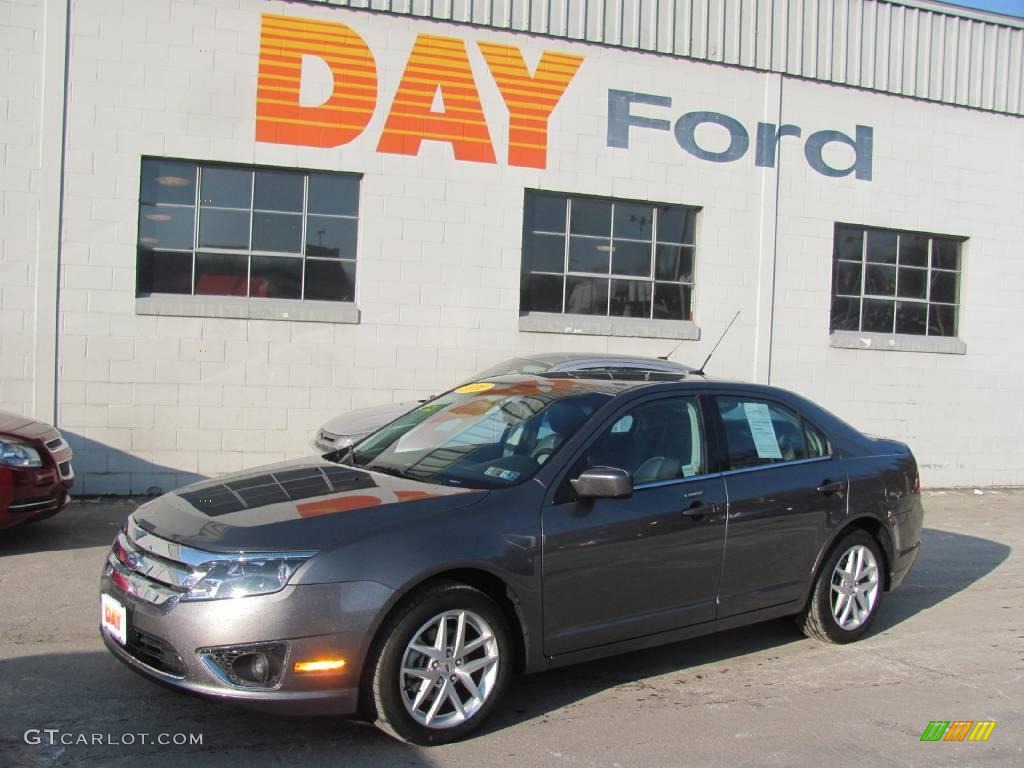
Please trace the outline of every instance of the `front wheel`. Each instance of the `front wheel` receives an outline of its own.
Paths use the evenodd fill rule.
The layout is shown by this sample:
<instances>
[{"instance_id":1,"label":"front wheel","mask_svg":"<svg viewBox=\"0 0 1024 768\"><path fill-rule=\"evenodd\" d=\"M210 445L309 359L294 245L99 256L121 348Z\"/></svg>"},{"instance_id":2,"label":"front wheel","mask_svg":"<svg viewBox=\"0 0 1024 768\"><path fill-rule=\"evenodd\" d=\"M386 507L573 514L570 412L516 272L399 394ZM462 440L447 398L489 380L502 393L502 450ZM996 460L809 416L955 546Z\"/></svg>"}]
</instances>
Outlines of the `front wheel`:
<instances>
[{"instance_id":1,"label":"front wheel","mask_svg":"<svg viewBox=\"0 0 1024 768\"><path fill-rule=\"evenodd\" d=\"M465 584L446 582L432 586L418 595L392 618L382 630L383 643L377 656L372 681L372 695L378 726L392 735L415 744L430 745L449 743L464 738L481 725L501 697L507 685L511 663L511 645L505 619L499 607L488 596Z\"/></svg>"},{"instance_id":2,"label":"front wheel","mask_svg":"<svg viewBox=\"0 0 1024 768\"><path fill-rule=\"evenodd\" d=\"M802 630L809 637L832 643L846 643L854 641L864 635L877 614L883 593L883 571L884 557L876 540L865 531L855 531L844 537L833 549L818 575L808 606L801 616Z\"/></svg>"}]
</instances>

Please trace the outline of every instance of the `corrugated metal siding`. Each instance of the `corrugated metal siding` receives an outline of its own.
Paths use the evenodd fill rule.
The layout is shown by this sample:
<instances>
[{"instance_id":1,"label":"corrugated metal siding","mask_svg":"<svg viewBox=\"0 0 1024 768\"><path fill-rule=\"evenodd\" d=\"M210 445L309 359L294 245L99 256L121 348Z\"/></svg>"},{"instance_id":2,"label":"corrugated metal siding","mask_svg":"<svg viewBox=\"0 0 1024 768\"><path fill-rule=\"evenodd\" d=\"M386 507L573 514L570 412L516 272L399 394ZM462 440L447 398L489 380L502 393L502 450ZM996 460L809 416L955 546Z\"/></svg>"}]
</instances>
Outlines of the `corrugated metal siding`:
<instances>
[{"instance_id":1,"label":"corrugated metal siding","mask_svg":"<svg viewBox=\"0 0 1024 768\"><path fill-rule=\"evenodd\" d=\"M317 0L329 4L438 19L705 60L1020 116L1024 115L1024 22L1015 19L957 9L923 0L905 0L899 3L876 0Z\"/></svg>"}]
</instances>

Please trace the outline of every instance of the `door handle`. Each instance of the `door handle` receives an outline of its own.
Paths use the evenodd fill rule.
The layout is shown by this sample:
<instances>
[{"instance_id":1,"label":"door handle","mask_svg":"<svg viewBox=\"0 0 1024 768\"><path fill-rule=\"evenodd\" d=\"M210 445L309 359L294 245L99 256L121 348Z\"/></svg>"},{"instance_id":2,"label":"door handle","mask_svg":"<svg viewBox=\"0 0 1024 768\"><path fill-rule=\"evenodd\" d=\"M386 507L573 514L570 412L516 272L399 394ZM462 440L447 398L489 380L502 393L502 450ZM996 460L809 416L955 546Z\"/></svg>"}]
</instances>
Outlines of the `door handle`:
<instances>
[{"instance_id":1,"label":"door handle","mask_svg":"<svg viewBox=\"0 0 1024 768\"><path fill-rule=\"evenodd\" d=\"M708 504L700 500L694 500L687 508L683 510L683 514L687 516L698 517L714 514L718 511L718 504Z\"/></svg>"},{"instance_id":2,"label":"door handle","mask_svg":"<svg viewBox=\"0 0 1024 768\"><path fill-rule=\"evenodd\" d=\"M816 489L819 493L826 495L842 491L844 486L844 483L840 481L830 481L826 480L823 484L819 485Z\"/></svg>"}]
</instances>

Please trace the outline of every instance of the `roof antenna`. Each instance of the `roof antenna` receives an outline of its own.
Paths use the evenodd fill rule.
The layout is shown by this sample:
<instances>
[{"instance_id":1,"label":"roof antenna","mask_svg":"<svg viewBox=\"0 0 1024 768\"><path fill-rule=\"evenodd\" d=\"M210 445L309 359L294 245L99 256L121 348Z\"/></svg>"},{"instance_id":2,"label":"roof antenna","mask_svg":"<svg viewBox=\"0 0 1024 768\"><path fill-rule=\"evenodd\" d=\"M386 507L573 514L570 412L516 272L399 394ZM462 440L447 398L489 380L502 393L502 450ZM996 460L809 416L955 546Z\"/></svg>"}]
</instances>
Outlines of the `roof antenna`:
<instances>
[{"instance_id":1,"label":"roof antenna","mask_svg":"<svg viewBox=\"0 0 1024 768\"><path fill-rule=\"evenodd\" d=\"M665 361L669 361L669 359L678 349L682 344L685 340L680 340L671 351L667 354L658 357L658 359Z\"/></svg>"},{"instance_id":2,"label":"roof antenna","mask_svg":"<svg viewBox=\"0 0 1024 768\"><path fill-rule=\"evenodd\" d=\"M705 368L714 353L736 320L740 315L740 311L737 312L732 319L700 367L700 368L692 372L692 375L705 375Z\"/></svg>"}]
</instances>

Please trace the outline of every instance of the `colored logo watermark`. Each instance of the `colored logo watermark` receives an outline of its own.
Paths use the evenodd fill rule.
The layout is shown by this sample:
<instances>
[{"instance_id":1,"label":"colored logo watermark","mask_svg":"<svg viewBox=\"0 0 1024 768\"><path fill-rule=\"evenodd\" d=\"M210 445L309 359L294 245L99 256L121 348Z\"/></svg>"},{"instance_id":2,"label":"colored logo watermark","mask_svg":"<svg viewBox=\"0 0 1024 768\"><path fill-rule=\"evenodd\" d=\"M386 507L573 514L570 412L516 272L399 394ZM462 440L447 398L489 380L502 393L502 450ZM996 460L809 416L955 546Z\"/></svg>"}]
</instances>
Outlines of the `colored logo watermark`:
<instances>
[{"instance_id":1,"label":"colored logo watermark","mask_svg":"<svg viewBox=\"0 0 1024 768\"><path fill-rule=\"evenodd\" d=\"M930 721L921 736L920 741L987 741L991 735L997 723L996 721Z\"/></svg>"}]
</instances>

